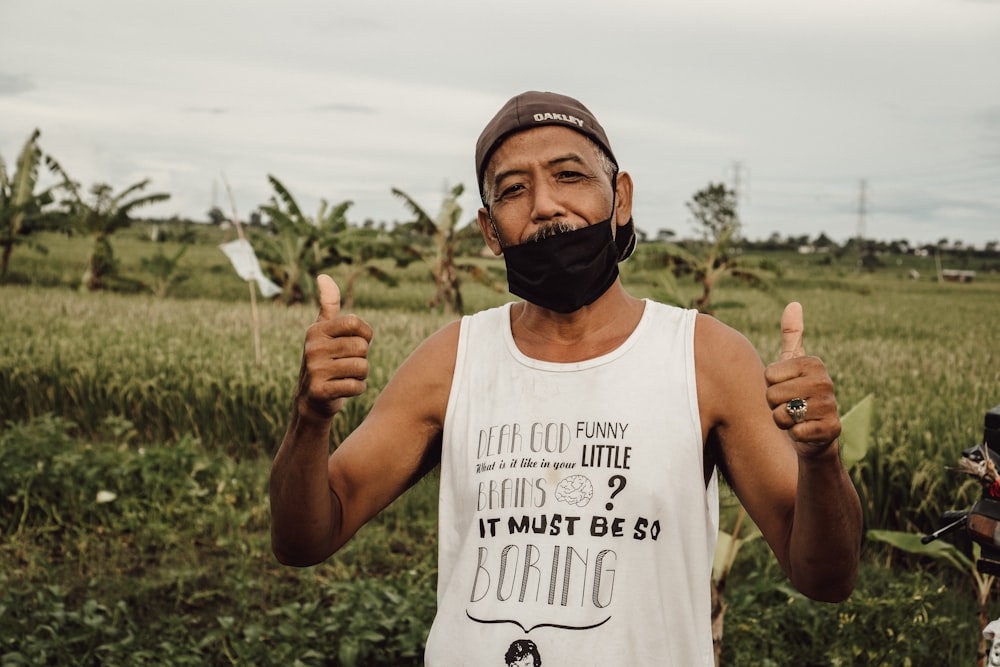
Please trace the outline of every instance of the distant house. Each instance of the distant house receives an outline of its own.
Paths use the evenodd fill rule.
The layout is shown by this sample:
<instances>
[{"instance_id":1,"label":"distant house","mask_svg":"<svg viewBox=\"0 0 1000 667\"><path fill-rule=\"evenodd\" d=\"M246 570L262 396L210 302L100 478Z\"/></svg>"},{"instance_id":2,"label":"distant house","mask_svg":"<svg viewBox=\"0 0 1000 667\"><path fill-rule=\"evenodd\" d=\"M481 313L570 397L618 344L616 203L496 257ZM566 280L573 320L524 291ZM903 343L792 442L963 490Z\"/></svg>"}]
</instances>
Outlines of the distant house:
<instances>
[{"instance_id":1,"label":"distant house","mask_svg":"<svg viewBox=\"0 0 1000 667\"><path fill-rule=\"evenodd\" d=\"M944 281L951 282L968 283L974 280L976 273L974 270L966 270L944 269L941 274Z\"/></svg>"}]
</instances>

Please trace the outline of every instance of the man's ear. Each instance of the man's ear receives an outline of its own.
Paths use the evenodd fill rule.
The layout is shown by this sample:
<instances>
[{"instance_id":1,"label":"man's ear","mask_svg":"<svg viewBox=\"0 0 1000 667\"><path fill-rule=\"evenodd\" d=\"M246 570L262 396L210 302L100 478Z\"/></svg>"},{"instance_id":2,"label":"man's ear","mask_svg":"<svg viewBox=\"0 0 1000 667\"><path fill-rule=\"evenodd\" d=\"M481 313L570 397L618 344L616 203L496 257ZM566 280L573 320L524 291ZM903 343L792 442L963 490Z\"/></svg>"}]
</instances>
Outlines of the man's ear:
<instances>
[{"instance_id":1,"label":"man's ear","mask_svg":"<svg viewBox=\"0 0 1000 667\"><path fill-rule=\"evenodd\" d=\"M615 205L616 219L616 225L619 227L625 226L632 218L632 206L633 184L632 178L628 172L620 172L617 177L616 184L616 201Z\"/></svg>"},{"instance_id":2,"label":"man's ear","mask_svg":"<svg viewBox=\"0 0 1000 667\"><path fill-rule=\"evenodd\" d=\"M502 247L497 237L495 228L488 211L485 207L481 207L478 211L478 215L477 220L485 242L496 257L502 255Z\"/></svg>"}]
</instances>

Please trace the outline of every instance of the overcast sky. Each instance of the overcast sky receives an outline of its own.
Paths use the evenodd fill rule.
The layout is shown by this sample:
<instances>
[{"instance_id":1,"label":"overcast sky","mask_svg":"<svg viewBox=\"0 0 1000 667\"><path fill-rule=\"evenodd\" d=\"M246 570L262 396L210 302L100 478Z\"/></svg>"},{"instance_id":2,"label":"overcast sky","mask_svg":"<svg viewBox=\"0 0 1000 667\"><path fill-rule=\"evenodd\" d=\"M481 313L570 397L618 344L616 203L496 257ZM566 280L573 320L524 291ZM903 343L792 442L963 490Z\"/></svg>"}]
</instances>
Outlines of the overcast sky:
<instances>
[{"instance_id":1,"label":"overcast sky","mask_svg":"<svg viewBox=\"0 0 1000 667\"><path fill-rule=\"evenodd\" d=\"M10 166L33 127L42 129L41 144L85 187L102 180L118 189L145 178L173 199L145 210L151 216L181 215L203 220L212 204L231 210L224 181L230 182L241 218L272 196L266 175L277 175L310 214L322 199L355 202L348 219L405 220L409 213L389 190L402 189L435 214L446 188L463 182L465 217L472 219L478 204L472 155L479 130L508 98L527 89L554 90L580 98L604 124L620 162L636 181L634 213L638 227L652 234L666 227L685 237L694 229L684 203L711 181L738 188L747 238L825 233L840 242L862 231L869 238L929 242L944 238L978 244L1000 238L1000 0L700 0L527 1L361 0L175 0L155 3L130 0L0 0L0 154Z\"/></svg>"}]
</instances>

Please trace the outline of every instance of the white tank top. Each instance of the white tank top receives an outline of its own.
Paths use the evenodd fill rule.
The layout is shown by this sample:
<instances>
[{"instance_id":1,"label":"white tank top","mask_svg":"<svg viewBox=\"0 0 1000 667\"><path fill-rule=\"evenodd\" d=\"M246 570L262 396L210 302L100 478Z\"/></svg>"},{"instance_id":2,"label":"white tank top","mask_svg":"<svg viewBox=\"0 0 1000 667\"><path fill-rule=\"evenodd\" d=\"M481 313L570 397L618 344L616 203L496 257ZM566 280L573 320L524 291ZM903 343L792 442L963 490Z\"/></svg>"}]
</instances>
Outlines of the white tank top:
<instances>
[{"instance_id":1,"label":"white tank top","mask_svg":"<svg viewBox=\"0 0 1000 667\"><path fill-rule=\"evenodd\" d=\"M536 652L545 665L653 665L685 667L714 666L711 626L710 578L718 528L717 478L714 472L705 488L702 439L695 381L693 338L696 313L647 301L639 325L619 349L579 363L552 363L529 358L517 349L510 330L510 304L463 318L443 437L439 518L438 610L424 652L426 665L502 666Z\"/></svg>"}]
</instances>

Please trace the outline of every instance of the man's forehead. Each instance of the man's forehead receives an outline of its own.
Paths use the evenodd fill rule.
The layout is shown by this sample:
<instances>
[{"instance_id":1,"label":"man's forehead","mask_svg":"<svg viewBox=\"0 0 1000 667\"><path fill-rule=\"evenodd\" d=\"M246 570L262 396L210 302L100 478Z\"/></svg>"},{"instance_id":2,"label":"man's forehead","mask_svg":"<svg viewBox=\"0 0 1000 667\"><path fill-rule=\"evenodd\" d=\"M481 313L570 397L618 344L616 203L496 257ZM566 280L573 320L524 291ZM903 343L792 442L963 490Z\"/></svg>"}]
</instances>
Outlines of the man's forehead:
<instances>
[{"instance_id":1,"label":"man's forehead","mask_svg":"<svg viewBox=\"0 0 1000 667\"><path fill-rule=\"evenodd\" d=\"M554 126L542 126L514 133L503 140L490 158L490 168L495 172L505 170L513 164L538 162L547 163L559 161L574 160L586 164L596 162L598 147L584 135L564 127Z\"/></svg>"}]
</instances>

